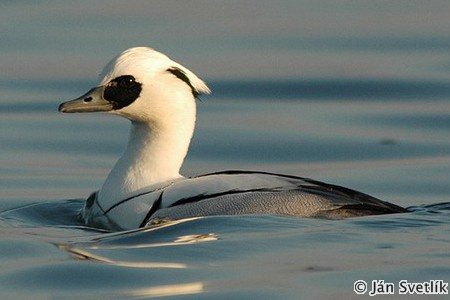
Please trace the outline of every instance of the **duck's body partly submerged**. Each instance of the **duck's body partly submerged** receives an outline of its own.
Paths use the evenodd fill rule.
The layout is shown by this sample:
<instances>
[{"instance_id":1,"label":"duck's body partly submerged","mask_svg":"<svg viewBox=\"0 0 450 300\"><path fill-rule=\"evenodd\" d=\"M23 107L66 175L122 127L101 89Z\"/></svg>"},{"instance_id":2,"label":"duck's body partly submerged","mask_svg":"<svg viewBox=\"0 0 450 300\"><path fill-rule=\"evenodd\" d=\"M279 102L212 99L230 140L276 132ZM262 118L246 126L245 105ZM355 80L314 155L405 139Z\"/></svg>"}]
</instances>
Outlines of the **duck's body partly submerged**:
<instances>
[{"instance_id":1,"label":"duck's body partly submerged","mask_svg":"<svg viewBox=\"0 0 450 300\"><path fill-rule=\"evenodd\" d=\"M194 178L184 178L179 173L193 133L195 124L195 98L201 93L209 93L207 86L190 71L152 48L140 47L127 50L111 61L102 72L100 85L79 98L62 104L58 109L63 112L82 112L105 111L128 118L133 123L127 148L108 176L100 191L90 195L83 212L86 224L115 229L133 229L162 220L214 215L259 214L279 214L309 217L336 218L378 214L406 212L403 208L377 199L365 194L345 188L299 177L261 172L241 171L227 171L199 176Z\"/></svg>"},{"instance_id":2,"label":"duck's body partly submerged","mask_svg":"<svg viewBox=\"0 0 450 300\"><path fill-rule=\"evenodd\" d=\"M181 179L158 188L140 192L130 196L112 205L105 204L97 197L97 193L93 193L87 202L84 211L84 218L89 224L102 227L120 229L128 229L141 227L167 220L173 220L201 216L224 215L259 214L272 214L335 219L358 216L406 212L403 208L350 189L305 178L293 176L262 172L242 171L224 171L191 178Z\"/></svg>"}]
</instances>

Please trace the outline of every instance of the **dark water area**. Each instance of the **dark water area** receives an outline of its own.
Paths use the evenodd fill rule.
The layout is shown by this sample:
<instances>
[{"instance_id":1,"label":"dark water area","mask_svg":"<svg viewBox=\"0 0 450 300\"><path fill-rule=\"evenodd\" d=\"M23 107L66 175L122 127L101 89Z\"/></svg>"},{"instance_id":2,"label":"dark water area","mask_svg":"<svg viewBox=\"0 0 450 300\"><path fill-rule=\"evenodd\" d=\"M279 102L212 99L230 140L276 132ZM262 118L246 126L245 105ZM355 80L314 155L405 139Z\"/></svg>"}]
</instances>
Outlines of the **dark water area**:
<instances>
[{"instance_id":1,"label":"dark water area","mask_svg":"<svg viewBox=\"0 0 450 300\"><path fill-rule=\"evenodd\" d=\"M403 98L421 100L425 98L431 98L448 97L450 94L450 82L436 82L397 80L356 79L328 80L301 79L301 81L285 80L281 80L265 81L261 80L233 82L212 82L211 85L215 95L237 99L241 98L246 99L270 99L270 101L275 101L279 99L286 100L328 100L333 101L359 99L359 101L384 100Z\"/></svg>"},{"instance_id":2,"label":"dark water area","mask_svg":"<svg viewBox=\"0 0 450 300\"><path fill-rule=\"evenodd\" d=\"M383 280L396 284L395 294L373 297L383 299L405 298L398 293L398 282L450 281L450 21L450 7L446 1L418 2L390 1L382 4L370 1L287 1L283 3L264 1L237 2L232 5L199 1L168 3L109 1L109 5L96 1L74 3L6 1L0 3L0 215L0 299L97 298L178 298L349 299L365 297L354 292L355 281ZM113 232L85 226L79 214L88 194L98 189L125 147L130 122L103 114L62 115L56 111L60 102L78 97L97 84L96 76L107 61L122 50L135 45L150 45L174 58L206 81L213 93L198 100L196 130L181 174L189 176L229 169L257 170L297 175L349 187L410 209L410 213L335 220L312 219L266 215L193 218L136 230ZM418 298L447 299L448 295L414 295Z\"/></svg>"}]
</instances>

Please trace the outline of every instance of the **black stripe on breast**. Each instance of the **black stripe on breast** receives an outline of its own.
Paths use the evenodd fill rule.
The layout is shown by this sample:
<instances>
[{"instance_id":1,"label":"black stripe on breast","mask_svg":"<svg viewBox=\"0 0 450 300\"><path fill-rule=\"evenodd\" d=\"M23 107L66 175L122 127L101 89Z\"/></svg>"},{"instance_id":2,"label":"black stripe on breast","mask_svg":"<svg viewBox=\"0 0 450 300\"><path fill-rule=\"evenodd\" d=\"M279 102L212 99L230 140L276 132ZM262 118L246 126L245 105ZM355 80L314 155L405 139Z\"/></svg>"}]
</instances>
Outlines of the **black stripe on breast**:
<instances>
[{"instance_id":1,"label":"black stripe on breast","mask_svg":"<svg viewBox=\"0 0 450 300\"><path fill-rule=\"evenodd\" d=\"M135 195L129 197L116 203L109 208L105 211L105 214L109 213L111 210L117 207L122 204L127 202L133 199L144 195L149 194L162 189L166 187L164 187L162 188L145 192Z\"/></svg>"},{"instance_id":2,"label":"black stripe on breast","mask_svg":"<svg viewBox=\"0 0 450 300\"><path fill-rule=\"evenodd\" d=\"M161 206L162 201L162 197L164 192L161 192L160 196L158 198L153 204L151 208L139 226L139 228L141 228L145 226L150 218Z\"/></svg>"}]
</instances>

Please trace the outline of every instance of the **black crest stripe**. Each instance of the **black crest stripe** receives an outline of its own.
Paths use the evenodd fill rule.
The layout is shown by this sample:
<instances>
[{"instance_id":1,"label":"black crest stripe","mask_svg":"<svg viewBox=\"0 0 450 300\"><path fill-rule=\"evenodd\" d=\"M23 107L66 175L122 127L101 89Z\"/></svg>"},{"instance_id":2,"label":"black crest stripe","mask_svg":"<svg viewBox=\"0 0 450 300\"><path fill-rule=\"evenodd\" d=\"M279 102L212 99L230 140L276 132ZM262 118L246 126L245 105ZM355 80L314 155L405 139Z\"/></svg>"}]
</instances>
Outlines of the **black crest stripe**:
<instances>
[{"instance_id":1,"label":"black crest stripe","mask_svg":"<svg viewBox=\"0 0 450 300\"><path fill-rule=\"evenodd\" d=\"M144 195L149 194L156 191L157 190L152 190L150 191L141 193L127 198L116 203L110 207L105 211L105 214L109 213L111 210L117 207L122 204L127 202L133 199Z\"/></svg>"},{"instance_id":2,"label":"black crest stripe","mask_svg":"<svg viewBox=\"0 0 450 300\"><path fill-rule=\"evenodd\" d=\"M167 71L171 73L184 82L190 87L194 98L197 98L199 95L199 93L194 87L185 73L185 72L180 69L176 67L171 67L173 68L169 68Z\"/></svg>"}]
</instances>

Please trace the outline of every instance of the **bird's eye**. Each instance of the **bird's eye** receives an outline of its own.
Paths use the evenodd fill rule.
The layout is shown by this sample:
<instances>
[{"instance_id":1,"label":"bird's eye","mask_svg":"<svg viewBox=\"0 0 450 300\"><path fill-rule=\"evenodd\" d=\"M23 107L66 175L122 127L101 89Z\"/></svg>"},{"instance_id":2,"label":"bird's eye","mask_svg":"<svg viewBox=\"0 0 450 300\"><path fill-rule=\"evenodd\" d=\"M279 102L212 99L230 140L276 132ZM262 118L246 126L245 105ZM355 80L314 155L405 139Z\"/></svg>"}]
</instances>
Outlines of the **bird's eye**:
<instances>
[{"instance_id":1,"label":"bird's eye","mask_svg":"<svg viewBox=\"0 0 450 300\"><path fill-rule=\"evenodd\" d=\"M113 104L113 109L120 109L130 104L136 100L139 96L142 89L142 84L137 81L132 75L122 75L110 81L106 86L103 93L103 98L107 101Z\"/></svg>"},{"instance_id":2,"label":"bird's eye","mask_svg":"<svg viewBox=\"0 0 450 300\"><path fill-rule=\"evenodd\" d=\"M117 82L119 87L126 88L128 89L134 86L135 82L135 78L132 76L123 76L119 78L118 77L118 82Z\"/></svg>"}]
</instances>

